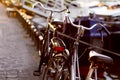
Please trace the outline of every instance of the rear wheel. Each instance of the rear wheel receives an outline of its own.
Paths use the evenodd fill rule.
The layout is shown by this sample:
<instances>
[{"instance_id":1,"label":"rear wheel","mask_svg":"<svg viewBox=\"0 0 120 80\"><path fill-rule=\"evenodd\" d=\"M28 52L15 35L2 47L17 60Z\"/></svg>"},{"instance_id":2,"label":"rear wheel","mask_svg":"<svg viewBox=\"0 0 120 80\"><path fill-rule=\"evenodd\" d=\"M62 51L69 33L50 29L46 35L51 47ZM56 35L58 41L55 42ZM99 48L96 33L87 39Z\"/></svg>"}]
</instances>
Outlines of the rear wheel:
<instances>
[{"instance_id":1,"label":"rear wheel","mask_svg":"<svg viewBox=\"0 0 120 80\"><path fill-rule=\"evenodd\" d=\"M46 68L43 76L43 80L70 80L70 73L69 62L62 56L55 56L51 58L48 62L48 64Z\"/></svg>"},{"instance_id":2,"label":"rear wheel","mask_svg":"<svg viewBox=\"0 0 120 80\"><path fill-rule=\"evenodd\" d=\"M55 58L51 58L48 62L48 64L46 68L43 76L43 80L61 80L61 76L64 64L64 62L62 58L58 57L53 57Z\"/></svg>"},{"instance_id":3,"label":"rear wheel","mask_svg":"<svg viewBox=\"0 0 120 80\"><path fill-rule=\"evenodd\" d=\"M50 69L49 68L51 67L46 67L43 75L43 80L53 80L52 77L52 75L50 73Z\"/></svg>"}]
</instances>

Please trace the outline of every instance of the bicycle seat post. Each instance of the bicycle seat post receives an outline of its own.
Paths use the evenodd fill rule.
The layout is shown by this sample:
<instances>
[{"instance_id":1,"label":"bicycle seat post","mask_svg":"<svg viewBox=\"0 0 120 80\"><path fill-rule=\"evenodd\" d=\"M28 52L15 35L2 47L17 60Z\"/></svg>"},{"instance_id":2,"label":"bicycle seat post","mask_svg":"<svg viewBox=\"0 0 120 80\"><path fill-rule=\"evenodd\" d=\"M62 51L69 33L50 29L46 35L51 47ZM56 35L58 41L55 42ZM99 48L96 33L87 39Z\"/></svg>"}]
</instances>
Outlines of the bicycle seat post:
<instances>
[{"instance_id":1,"label":"bicycle seat post","mask_svg":"<svg viewBox=\"0 0 120 80\"><path fill-rule=\"evenodd\" d=\"M98 66L92 62L91 63L88 74L87 73L86 80L91 80L93 78L91 78L94 71L95 77L94 75L95 79L96 80L97 80L97 70Z\"/></svg>"}]
</instances>

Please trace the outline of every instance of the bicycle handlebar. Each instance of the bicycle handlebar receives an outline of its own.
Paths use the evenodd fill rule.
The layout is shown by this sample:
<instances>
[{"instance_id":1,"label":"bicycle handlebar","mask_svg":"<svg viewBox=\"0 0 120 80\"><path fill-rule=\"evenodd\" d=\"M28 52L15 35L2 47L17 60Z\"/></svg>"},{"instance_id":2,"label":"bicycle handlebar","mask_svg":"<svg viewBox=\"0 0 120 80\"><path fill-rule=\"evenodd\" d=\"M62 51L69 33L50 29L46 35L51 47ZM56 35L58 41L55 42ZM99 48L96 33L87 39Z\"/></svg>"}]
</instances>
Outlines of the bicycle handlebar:
<instances>
[{"instance_id":1,"label":"bicycle handlebar","mask_svg":"<svg viewBox=\"0 0 120 80\"><path fill-rule=\"evenodd\" d=\"M98 26L102 27L102 30L103 28L105 32L109 35L111 34L108 30L103 24L99 23L94 24L94 25L89 28L82 25L78 25L74 24L70 18L68 16L68 18L70 22L74 27L81 28L85 30L90 30ZM41 6L38 6L38 7L42 6L41 7L47 11L55 12L60 13L66 11L67 11L67 14L70 14L68 13L69 9L69 8L61 10L55 10L48 8L44 7L44 5L40 2L36 2Z\"/></svg>"},{"instance_id":2,"label":"bicycle handlebar","mask_svg":"<svg viewBox=\"0 0 120 80\"><path fill-rule=\"evenodd\" d=\"M70 18L68 17L69 20L72 25L73 26L79 28L81 28L85 30L90 30L98 26L102 27L102 30L103 28L105 32L109 35L111 34L105 26L106 25L100 24L102 23L97 23L90 27L89 28L82 25L78 25L74 24Z\"/></svg>"},{"instance_id":3,"label":"bicycle handlebar","mask_svg":"<svg viewBox=\"0 0 120 80\"><path fill-rule=\"evenodd\" d=\"M55 10L48 8L44 7L44 6L41 2L37 2L37 4L40 4L36 6L39 7L40 7L40 6L47 11L55 12L60 13L66 11L68 9L59 10Z\"/></svg>"}]
</instances>

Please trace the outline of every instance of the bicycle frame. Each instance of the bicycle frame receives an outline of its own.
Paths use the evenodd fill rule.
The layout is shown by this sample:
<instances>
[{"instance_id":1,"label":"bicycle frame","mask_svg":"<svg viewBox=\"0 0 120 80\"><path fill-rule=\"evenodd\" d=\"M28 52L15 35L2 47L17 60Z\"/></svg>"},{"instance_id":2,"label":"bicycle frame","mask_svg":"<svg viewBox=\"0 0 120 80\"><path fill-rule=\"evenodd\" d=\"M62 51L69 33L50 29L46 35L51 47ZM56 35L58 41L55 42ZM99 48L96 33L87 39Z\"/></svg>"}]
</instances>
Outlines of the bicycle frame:
<instances>
[{"instance_id":1,"label":"bicycle frame","mask_svg":"<svg viewBox=\"0 0 120 80\"><path fill-rule=\"evenodd\" d=\"M73 46L74 48L74 52L72 56L71 69L71 80L77 80L75 79L80 80L81 80L80 74L79 65L78 52L79 41L80 37L84 36L83 35L83 31L81 29L81 32L79 27L78 31L77 35L78 35L76 40L75 41Z\"/></svg>"}]
</instances>

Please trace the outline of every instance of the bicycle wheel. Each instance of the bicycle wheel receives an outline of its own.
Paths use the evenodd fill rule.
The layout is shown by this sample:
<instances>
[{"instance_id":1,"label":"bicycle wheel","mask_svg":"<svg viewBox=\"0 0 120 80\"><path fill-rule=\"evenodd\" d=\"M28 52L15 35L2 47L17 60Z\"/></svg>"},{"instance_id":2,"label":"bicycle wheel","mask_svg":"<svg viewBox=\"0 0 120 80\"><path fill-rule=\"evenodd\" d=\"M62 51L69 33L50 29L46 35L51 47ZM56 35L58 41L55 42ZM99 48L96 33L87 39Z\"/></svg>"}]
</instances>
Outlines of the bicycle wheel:
<instances>
[{"instance_id":1,"label":"bicycle wheel","mask_svg":"<svg viewBox=\"0 0 120 80\"><path fill-rule=\"evenodd\" d=\"M43 76L43 80L61 80L61 73L63 69L64 63L62 59L63 58L57 57L52 58L50 59L46 68Z\"/></svg>"},{"instance_id":2,"label":"bicycle wheel","mask_svg":"<svg viewBox=\"0 0 120 80\"><path fill-rule=\"evenodd\" d=\"M41 80L53 80L50 74L50 70L49 67L46 66L45 70L43 74L43 79Z\"/></svg>"},{"instance_id":3,"label":"bicycle wheel","mask_svg":"<svg viewBox=\"0 0 120 80\"><path fill-rule=\"evenodd\" d=\"M51 46L50 44L51 48L49 55L49 58L46 70L43 77L44 79L42 80L46 80L49 78L47 77L52 77L53 80L64 80L62 79L63 77L63 72L65 68L64 67L66 62L67 62L69 55L69 51L67 49L63 49L65 48L65 46L62 40L58 38L55 37L51 39ZM50 76L53 75L54 74L54 76Z\"/></svg>"},{"instance_id":4,"label":"bicycle wheel","mask_svg":"<svg viewBox=\"0 0 120 80\"><path fill-rule=\"evenodd\" d=\"M70 72L68 68L65 68L63 72L62 73L62 80L70 80Z\"/></svg>"},{"instance_id":5,"label":"bicycle wheel","mask_svg":"<svg viewBox=\"0 0 120 80\"><path fill-rule=\"evenodd\" d=\"M58 69L56 72L56 74L54 78L54 80L70 80L70 67L69 56L69 52L66 48L64 52L61 53L63 54L59 53L55 55L53 55L59 59L57 60L61 60L57 63L61 63L57 66L61 66L61 70ZM60 54L61 54L61 55L60 56Z\"/></svg>"},{"instance_id":6,"label":"bicycle wheel","mask_svg":"<svg viewBox=\"0 0 120 80\"><path fill-rule=\"evenodd\" d=\"M53 76L55 72L53 65L54 61L53 63L54 59L53 61L52 59L48 61L50 62L45 66L45 70L43 76L43 80L54 80L53 77Z\"/></svg>"},{"instance_id":7,"label":"bicycle wheel","mask_svg":"<svg viewBox=\"0 0 120 80\"><path fill-rule=\"evenodd\" d=\"M65 63L63 66L62 70L61 71L57 71L55 75L54 80L70 80L70 74L69 67L66 67L67 64Z\"/></svg>"}]
</instances>

